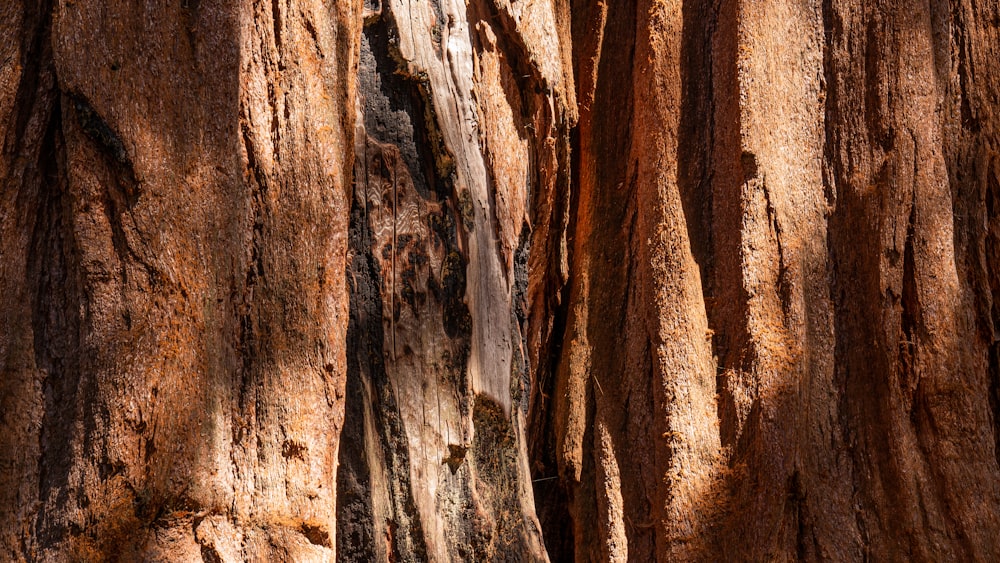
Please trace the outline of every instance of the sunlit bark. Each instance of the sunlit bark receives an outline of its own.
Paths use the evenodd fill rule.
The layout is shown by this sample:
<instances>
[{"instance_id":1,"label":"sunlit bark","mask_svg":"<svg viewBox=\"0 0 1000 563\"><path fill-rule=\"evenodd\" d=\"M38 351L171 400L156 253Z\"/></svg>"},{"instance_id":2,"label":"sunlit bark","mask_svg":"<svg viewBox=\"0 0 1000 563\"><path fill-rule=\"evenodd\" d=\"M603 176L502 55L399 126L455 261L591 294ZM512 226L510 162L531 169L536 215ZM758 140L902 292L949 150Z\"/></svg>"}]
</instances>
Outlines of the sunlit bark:
<instances>
[{"instance_id":1,"label":"sunlit bark","mask_svg":"<svg viewBox=\"0 0 1000 563\"><path fill-rule=\"evenodd\" d=\"M1000 307L1000 160L997 111L1000 6L985 0L622 0L275 0L136 2L38 0L0 6L0 505L0 560L359 561L994 560L1000 558Z\"/></svg>"}]
</instances>

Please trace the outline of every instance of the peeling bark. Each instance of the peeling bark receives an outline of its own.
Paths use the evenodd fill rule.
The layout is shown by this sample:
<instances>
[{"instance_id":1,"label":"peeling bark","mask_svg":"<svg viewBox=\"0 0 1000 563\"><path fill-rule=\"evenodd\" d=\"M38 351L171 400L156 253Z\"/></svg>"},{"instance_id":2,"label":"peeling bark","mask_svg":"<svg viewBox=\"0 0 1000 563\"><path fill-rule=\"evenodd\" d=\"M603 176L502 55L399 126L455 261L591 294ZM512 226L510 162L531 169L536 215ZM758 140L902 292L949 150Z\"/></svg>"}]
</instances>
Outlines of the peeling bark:
<instances>
[{"instance_id":1,"label":"peeling bark","mask_svg":"<svg viewBox=\"0 0 1000 563\"><path fill-rule=\"evenodd\" d=\"M33 0L1 7L0 106L0 557L5 560L348 561L996 560L1000 554L1000 159L997 146L998 6L986 0L730 0L527 0L183 1L129 5L81 0Z\"/></svg>"},{"instance_id":2,"label":"peeling bark","mask_svg":"<svg viewBox=\"0 0 1000 563\"><path fill-rule=\"evenodd\" d=\"M438 560L495 560L517 554L526 561L547 559L532 495L526 436L526 415L530 393L528 296L539 291L529 285L529 250L537 239L532 223L547 236L553 218L547 214L528 215L532 196L542 200L557 190L558 133L566 131L565 78L560 64L560 38L540 33L553 27L556 17L550 5L538 2L526 20L520 9L506 4L439 2L416 5L397 1L368 6L359 73L361 103L357 137L352 238L352 315L349 376L356 384L362 419L347 428L340 484L353 487L352 502L340 504L340 524L357 537L372 535L375 541L342 547L341 559Z\"/></svg>"}]
</instances>

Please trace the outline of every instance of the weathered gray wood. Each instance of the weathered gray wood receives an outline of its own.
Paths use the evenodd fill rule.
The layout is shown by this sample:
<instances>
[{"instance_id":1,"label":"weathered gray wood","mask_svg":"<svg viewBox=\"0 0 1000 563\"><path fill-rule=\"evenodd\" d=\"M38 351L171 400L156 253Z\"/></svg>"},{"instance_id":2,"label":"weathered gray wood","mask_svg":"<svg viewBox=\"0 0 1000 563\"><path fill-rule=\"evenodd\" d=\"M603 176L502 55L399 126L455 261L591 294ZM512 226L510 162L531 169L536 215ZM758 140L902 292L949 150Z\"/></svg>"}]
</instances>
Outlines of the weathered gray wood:
<instances>
[{"instance_id":1,"label":"weathered gray wood","mask_svg":"<svg viewBox=\"0 0 1000 563\"><path fill-rule=\"evenodd\" d=\"M530 192L552 193L556 174L540 167L552 159L555 120L564 118L564 101L544 97L541 90L565 92L559 36L540 32L555 29L553 8L547 1L517 8L449 1L418 3L390 1L368 9L359 71L361 108L356 148L352 281L351 374L362 420L347 427L342 465L341 533L359 541L341 546L342 559L445 560L546 559L532 492L525 429L530 377L526 339L527 258L531 241ZM530 14L530 26L517 23Z\"/></svg>"}]
</instances>

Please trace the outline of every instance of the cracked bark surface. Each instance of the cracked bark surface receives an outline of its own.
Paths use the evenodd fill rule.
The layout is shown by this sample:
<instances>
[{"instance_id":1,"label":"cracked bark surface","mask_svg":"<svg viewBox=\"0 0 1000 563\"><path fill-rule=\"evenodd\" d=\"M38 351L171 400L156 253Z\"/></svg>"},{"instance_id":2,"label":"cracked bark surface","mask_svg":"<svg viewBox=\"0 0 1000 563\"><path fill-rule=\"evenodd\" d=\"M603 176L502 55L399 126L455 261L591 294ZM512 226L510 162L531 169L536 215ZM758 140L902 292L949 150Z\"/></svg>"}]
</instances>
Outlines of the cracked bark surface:
<instances>
[{"instance_id":1,"label":"cracked bark surface","mask_svg":"<svg viewBox=\"0 0 1000 563\"><path fill-rule=\"evenodd\" d=\"M0 341L3 411L0 522L4 560L307 560L333 557L335 476L346 370L344 343L348 316L344 279L354 114L354 84L341 79L356 69L360 4L179 2L135 4L76 1L5 4L4 47L3 111L2 304L4 327Z\"/></svg>"},{"instance_id":2,"label":"cracked bark surface","mask_svg":"<svg viewBox=\"0 0 1000 563\"><path fill-rule=\"evenodd\" d=\"M342 546L341 560L546 560L546 554L531 487L526 418L530 395L532 339L548 338L531 332L529 302L547 297L529 281L529 270L548 265L529 255L536 244L545 252L550 232L559 233L551 199L565 179L565 132L567 128L567 80L559 63L562 37L549 35L557 18L551 3L539 2L529 8L501 3L388 2L367 5L359 71L359 109L351 240L351 327L349 331L349 395L360 403L345 431L341 462L340 535L359 540ZM531 198L545 205L531 215Z\"/></svg>"},{"instance_id":3,"label":"cracked bark surface","mask_svg":"<svg viewBox=\"0 0 1000 563\"><path fill-rule=\"evenodd\" d=\"M0 6L0 160L0 560L313 561L994 560L1000 557L1000 162L996 119L1000 6L990 0L467 0L280 0L125 2L29 0Z\"/></svg>"},{"instance_id":4,"label":"cracked bark surface","mask_svg":"<svg viewBox=\"0 0 1000 563\"><path fill-rule=\"evenodd\" d=\"M578 174L567 328L555 387L555 434L547 462L560 470L565 511L543 522L548 542L577 560L888 560L993 559L997 551L996 387L991 282L994 174L995 99L985 95L998 78L993 52L997 5L986 2L832 2L582 2L574 4L574 56L580 117L574 175Z\"/></svg>"}]
</instances>

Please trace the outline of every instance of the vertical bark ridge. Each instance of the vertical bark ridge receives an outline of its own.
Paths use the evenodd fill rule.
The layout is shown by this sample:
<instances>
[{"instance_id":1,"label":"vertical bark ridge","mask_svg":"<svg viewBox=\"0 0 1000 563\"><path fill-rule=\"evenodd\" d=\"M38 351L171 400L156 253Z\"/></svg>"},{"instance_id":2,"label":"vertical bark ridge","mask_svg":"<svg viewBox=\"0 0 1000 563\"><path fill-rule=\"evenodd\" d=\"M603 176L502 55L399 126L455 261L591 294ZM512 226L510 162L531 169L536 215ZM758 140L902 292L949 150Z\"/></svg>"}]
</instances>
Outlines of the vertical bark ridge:
<instances>
[{"instance_id":1,"label":"vertical bark ridge","mask_svg":"<svg viewBox=\"0 0 1000 563\"><path fill-rule=\"evenodd\" d=\"M717 130L729 131L712 159L727 174L716 176L714 200L718 211L713 220L739 233L715 237L716 259L729 264L714 271L720 293L714 318L719 319L722 417L732 468L750 473L729 479L733 514L753 513L754 521L732 516L721 527L722 538L733 535L746 541L730 557L773 558L785 553L808 559L822 557L849 559L859 556L851 508L850 469L838 455L842 449L834 375L833 307L829 296L826 222L829 211L822 173L823 138L823 33L821 8L817 2L740 2L716 29L737 83L724 68L712 78L723 81L715 90L724 109L716 114L723 120L738 120L715 125ZM721 290L726 283L737 285L738 289ZM739 271L738 280L725 277Z\"/></svg>"},{"instance_id":2,"label":"vertical bark ridge","mask_svg":"<svg viewBox=\"0 0 1000 563\"><path fill-rule=\"evenodd\" d=\"M332 11L319 4L183 2L160 6L109 6L91 1L29 5L24 18L11 19L29 43L17 60L28 73L16 82L37 89L35 110L0 104L18 126L5 130L4 195L23 199L5 204L4 217L16 209L38 218L18 226L31 245L9 251L32 258L3 281L38 291L21 297L26 323L17 332L20 345L3 349L3 372L34 373L32 385L3 395L23 402L24 421L35 420L18 439L37 466L23 468L36 498L9 523L4 512L4 550L10 559L206 558L225 561L261 557L322 557L335 543L333 519L335 465L345 370L342 344L347 318L343 271L351 142L353 89L355 6L346 4Z\"/></svg>"},{"instance_id":3,"label":"vertical bark ridge","mask_svg":"<svg viewBox=\"0 0 1000 563\"><path fill-rule=\"evenodd\" d=\"M364 423L353 423L345 440L341 486L370 496L371 519L348 526L355 531L371 526L374 545L342 545L339 557L382 557L435 561L503 558L515 552L527 560L547 559L531 490L526 423L531 391L529 359L538 356L552 329L531 329L528 295L551 299L544 291L561 283L558 272L529 283L531 264L548 269L548 259L562 250L550 237L566 210L555 194L567 175L558 134L569 126L565 82L572 80L561 65L562 37L549 35L560 16L552 3L541 2L530 11L505 2L439 2L422 4L394 2L367 5L359 76L361 95L355 169L354 256L351 336L352 388L363 391L347 400L360 402ZM350 518L351 504L341 504L342 519ZM545 202L542 209L532 213L531 201ZM535 240L543 259L533 258Z\"/></svg>"},{"instance_id":4,"label":"vertical bark ridge","mask_svg":"<svg viewBox=\"0 0 1000 563\"><path fill-rule=\"evenodd\" d=\"M691 559L706 548L702 542L721 508L719 432L715 412L715 369L699 269L692 253L688 224L680 191L679 154L681 150L680 111L683 102L680 66L685 20L680 2L639 2L640 21L649 22L638 27L635 76L636 102L632 128L631 173L638 185L636 197L650 213L639 213L632 243L638 262L633 283L639 286L630 317L646 317L646 341L632 349L651 354L652 419L647 433L654 442L654 466L643 471L658 477L652 514L656 520L656 553L659 558ZM640 447L642 438L634 439L634 448Z\"/></svg>"}]
</instances>

